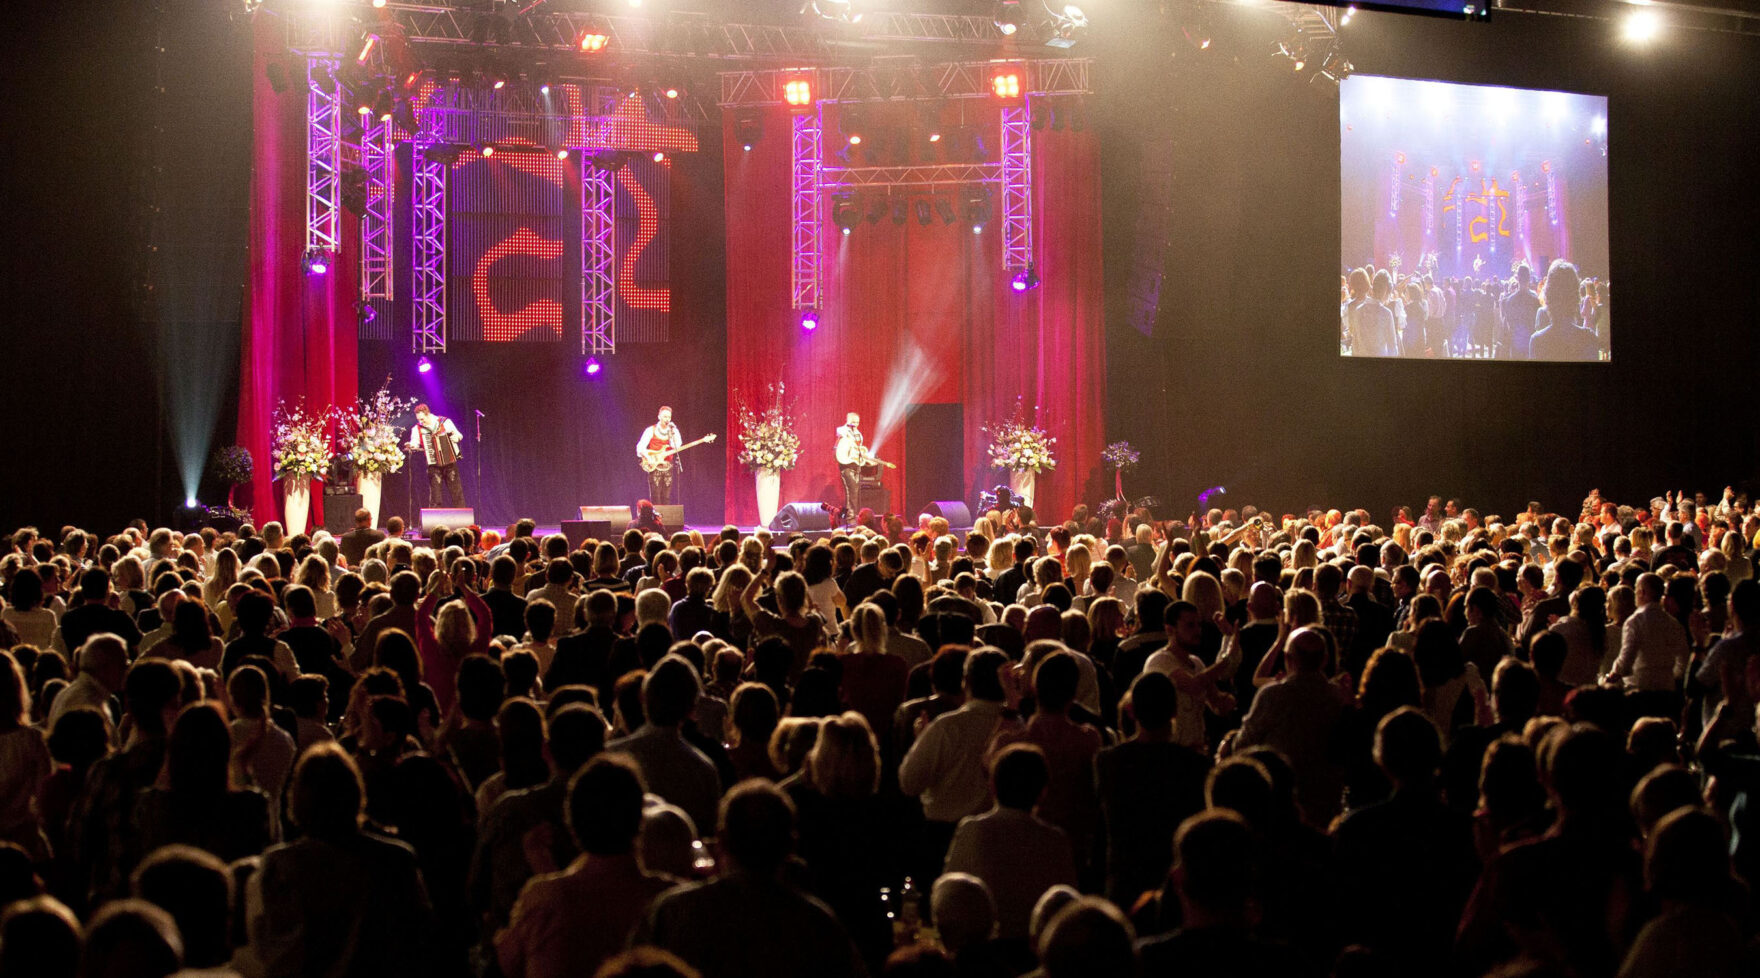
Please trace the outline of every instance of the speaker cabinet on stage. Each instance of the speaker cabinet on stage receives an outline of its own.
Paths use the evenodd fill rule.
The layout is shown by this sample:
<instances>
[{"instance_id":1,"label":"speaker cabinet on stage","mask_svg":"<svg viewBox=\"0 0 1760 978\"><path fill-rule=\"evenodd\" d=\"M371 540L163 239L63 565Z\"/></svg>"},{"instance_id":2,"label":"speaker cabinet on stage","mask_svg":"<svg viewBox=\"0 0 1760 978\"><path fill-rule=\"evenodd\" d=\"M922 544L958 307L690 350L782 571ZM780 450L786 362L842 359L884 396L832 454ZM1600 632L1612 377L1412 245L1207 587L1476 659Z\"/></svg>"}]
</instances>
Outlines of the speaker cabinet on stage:
<instances>
[{"instance_id":1,"label":"speaker cabinet on stage","mask_svg":"<svg viewBox=\"0 0 1760 978\"><path fill-rule=\"evenodd\" d=\"M560 526L561 533L565 538L571 551L578 549L588 539L617 542L613 539L613 523L608 520L563 520ZM621 528L623 523L615 524Z\"/></svg>"},{"instance_id":2,"label":"speaker cabinet on stage","mask_svg":"<svg viewBox=\"0 0 1760 978\"><path fill-rule=\"evenodd\" d=\"M678 532L684 528L684 508L682 504L668 504L666 505L656 505L655 509L665 529L669 533Z\"/></svg>"},{"instance_id":3,"label":"speaker cabinet on stage","mask_svg":"<svg viewBox=\"0 0 1760 978\"><path fill-rule=\"evenodd\" d=\"M633 518L633 511L629 505L582 505L580 509L580 520L585 521L608 521L621 528Z\"/></svg>"},{"instance_id":4,"label":"speaker cabinet on stage","mask_svg":"<svg viewBox=\"0 0 1760 978\"><path fill-rule=\"evenodd\" d=\"M326 493L323 498L325 515L324 528L333 535L338 537L352 530L354 513L362 507L362 496L357 493Z\"/></svg>"},{"instance_id":5,"label":"speaker cabinet on stage","mask_svg":"<svg viewBox=\"0 0 1760 978\"><path fill-rule=\"evenodd\" d=\"M434 527L443 527L450 529L461 529L474 524L474 508L421 508L420 513L421 532L424 537L431 537Z\"/></svg>"},{"instance_id":6,"label":"speaker cabinet on stage","mask_svg":"<svg viewBox=\"0 0 1760 978\"><path fill-rule=\"evenodd\" d=\"M831 518L820 502L793 502L781 508L769 524L769 528L774 531L788 533L831 529Z\"/></svg>"},{"instance_id":7,"label":"speaker cabinet on stage","mask_svg":"<svg viewBox=\"0 0 1760 978\"><path fill-rule=\"evenodd\" d=\"M939 516L947 520L951 528L967 528L973 525L970 510L966 503L956 500L941 500L931 502L924 511L933 517Z\"/></svg>"}]
</instances>

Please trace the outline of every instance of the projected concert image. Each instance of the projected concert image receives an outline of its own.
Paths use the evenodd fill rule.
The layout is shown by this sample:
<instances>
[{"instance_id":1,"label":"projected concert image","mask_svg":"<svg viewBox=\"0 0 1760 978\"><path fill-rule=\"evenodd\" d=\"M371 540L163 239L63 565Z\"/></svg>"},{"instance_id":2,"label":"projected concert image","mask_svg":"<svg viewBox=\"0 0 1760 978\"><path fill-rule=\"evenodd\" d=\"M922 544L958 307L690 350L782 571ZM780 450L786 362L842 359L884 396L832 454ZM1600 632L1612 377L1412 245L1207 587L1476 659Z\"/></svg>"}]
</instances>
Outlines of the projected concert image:
<instances>
[{"instance_id":1,"label":"projected concert image","mask_svg":"<svg viewBox=\"0 0 1760 978\"><path fill-rule=\"evenodd\" d=\"M1340 85L1341 201L1340 351L1343 356L1556 361L1609 361L1612 356L1609 309L1607 172L1608 100L1602 96L1358 75Z\"/></svg>"}]
</instances>

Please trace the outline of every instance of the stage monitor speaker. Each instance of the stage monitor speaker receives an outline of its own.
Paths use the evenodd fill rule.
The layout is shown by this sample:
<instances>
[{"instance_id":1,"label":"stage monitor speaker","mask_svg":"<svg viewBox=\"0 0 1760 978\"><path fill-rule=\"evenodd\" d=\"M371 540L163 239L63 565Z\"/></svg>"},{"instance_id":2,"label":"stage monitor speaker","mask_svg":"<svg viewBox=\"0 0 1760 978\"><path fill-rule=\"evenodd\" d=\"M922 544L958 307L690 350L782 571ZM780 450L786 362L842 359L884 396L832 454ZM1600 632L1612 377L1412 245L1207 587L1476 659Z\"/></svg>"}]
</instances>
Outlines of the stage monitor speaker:
<instances>
[{"instance_id":1,"label":"stage monitor speaker","mask_svg":"<svg viewBox=\"0 0 1760 978\"><path fill-rule=\"evenodd\" d=\"M421 508L420 513L420 523L423 536L431 538L434 527L444 527L448 529L459 529L471 526L474 522L474 508Z\"/></svg>"},{"instance_id":2,"label":"stage monitor speaker","mask_svg":"<svg viewBox=\"0 0 1760 978\"><path fill-rule=\"evenodd\" d=\"M970 510L966 503L956 500L939 500L930 503L924 511L933 517L939 516L947 520L951 528L967 528L973 525Z\"/></svg>"},{"instance_id":3,"label":"stage monitor speaker","mask_svg":"<svg viewBox=\"0 0 1760 978\"><path fill-rule=\"evenodd\" d=\"M607 520L563 520L560 525L561 533L565 538L571 551L578 549L587 539L616 542L612 538L614 524Z\"/></svg>"},{"instance_id":4,"label":"stage monitor speaker","mask_svg":"<svg viewBox=\"0 0 1760 978\"><path fill-rule=\"evenodd\" d=\"M323 497L325 512L324 528L333 535L338 537L353 530L353 518L356 511L361 508L362 496L357 493L326 493Z\"/></svg>"},{"instance_id":5,"label":"stage monitor speaker","mask_svg":"<svg viewBox=\"0 0 1760 978\"><path fill-rule=\"evenodd\" d=\"M824 509L822 503L801 501L788 504L780 509L770 523L769 528L774 531L788 533L831 529L831 516Z\"/></svg>"},{"instance_id":6,"label":"stage monitor speaker","mask_svg":"<svg viewBox=\"0 0 1760 978\"><path fill-rule=\"evenodd\" d=\"M665 505L656 505L655 509L667 533L678 532L684 528L684 508L682 504L667 504Z\"/></svg>"},{"instance_id":7,"label":"stage monitor speaker","mask_svg":"<svg viewBox=\"0 0 1760 978\"><path fill-rule=\"evenodd\" d=\"M632 508L626 505L584 505L580 507L581 521L609 521L621 527L627 524L634 516Z\"/></svg>"}]
</instances>

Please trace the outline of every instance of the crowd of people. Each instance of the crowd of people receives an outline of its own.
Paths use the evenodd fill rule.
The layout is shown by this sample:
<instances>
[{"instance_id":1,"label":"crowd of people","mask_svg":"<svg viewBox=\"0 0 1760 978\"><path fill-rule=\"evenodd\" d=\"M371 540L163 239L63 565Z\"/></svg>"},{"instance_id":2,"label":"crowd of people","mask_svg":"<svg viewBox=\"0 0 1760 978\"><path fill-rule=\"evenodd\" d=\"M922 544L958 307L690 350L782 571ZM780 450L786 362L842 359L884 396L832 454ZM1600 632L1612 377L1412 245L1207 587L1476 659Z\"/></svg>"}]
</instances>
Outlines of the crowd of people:
<instances>
[{"instance_id":1,"label":"crowd of people","mask_svg":"<svg viewBox=\"0 0 1760 978\"><path fill-rule=\"evenodd\" d=\"M1169 523L1142 511L1102 520L1081 506L1058 526L992 510L962 533L938 518L824 536L643 531L577 547L522 520L503 534L465 527L414 540L401 525L292 536L277 524L184 534L138 522L114 535L19 528L0 551L0 977L325 976L892 976L1531 975L1636 977L1754 975L1760 820L1758 512L1728 489L1718 501L1673 493L1633 507L1592 496L1560 515L1535 504L1506 519L1433 496L1420 513L1216 511Z\"/></svg>"},{"instance_id":2,"label":"crowd of people","mask_svg":"<svg viewBox=\"0 0 1760 978\"><path fill-rule=\"evenodd\" d=\"M1340 280L1341 351L1344 355L1371 357L1504 359L1550 361L1594 361L1610 359L1610 286L1607 280L1581 276L1575 264L1555 259L1539 279L1526 263L1518 264L1507 279L1440 276L1432 266L1414 274L1400 274L1397 267L1379 269L1369 265L1347 270Z\"/></svg>"}]
</instances>

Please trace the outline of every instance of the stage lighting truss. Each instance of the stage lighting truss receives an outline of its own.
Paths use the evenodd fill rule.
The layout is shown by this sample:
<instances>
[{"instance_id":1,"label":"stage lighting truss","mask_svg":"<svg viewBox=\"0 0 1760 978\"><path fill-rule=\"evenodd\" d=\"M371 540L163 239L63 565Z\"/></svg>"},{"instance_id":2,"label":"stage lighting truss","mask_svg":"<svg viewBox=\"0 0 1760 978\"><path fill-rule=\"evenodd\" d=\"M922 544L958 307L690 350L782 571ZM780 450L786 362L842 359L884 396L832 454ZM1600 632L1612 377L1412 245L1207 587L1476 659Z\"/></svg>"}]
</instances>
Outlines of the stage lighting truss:
<instances>
[{"instance_id":1,"label":"stage lighting truss","mask_svg":"<svg viewBox=\"0 0 1760 978\"><path fill-rule=\"evenodd\" d=\"M581 165L581 250L582 354L606 357L615 353L614 311L615 307L615 207L616 191L613 175L617 167L599 165L599 160L587 159Z\"/></svg>"},{"instance_id":2,"label":"stage lighting truss","mask_svg":"<svg viewBox=\"0 0 1760 978\"><path fill-rule=\"evenodd\" d=\"M1031 109L1026 100L1019 103L1004 105L1001 111L1001 131L1002 139L1001 180L1003 191L1003 261L1005 270L1016 271L1033 265L1031 144L1032 138Z\"/></svg>"},{"instance_id":3,"label":"stage lighting truss","mask_svg":"<svg viewBox=\"0 0 1760 978\"><path fill-rule=\"evenodd\" d=\"M307 59L306 172L305 216L306 220L305 246L308 251L316 249L335 254L339 248L340 228L342 92L336 78L337 62L334 58L314 57Z\"/></svg>"},{"instance_id":4,"label":"stage lighting truss","mask_svg":"<svg viewBox=\"0 0 1760 978\"><path fill-rule=\"evenodd\" d=\"M445 353L447 341L446 320L446 186L449 163L443 162L445 154L429 154L426 147L414 154L412 182L414 239L412 253L412 348L416 354Z\"/></svg>"},{"instance_id":5,"label":"stage lighting truss","mask_svg":"<svg viewBox=\"0 0 1760 978\"><path fill-rule=\"evenodd\" d=\"M360 298L365 302L389 302L395 298L392 264L394 251L392 239L394 178L393 165L392 122L385 118L374 117L364 122L360 146L360 161L364 177L365 205L361 218L361 243Z\"/></svg>"},{"instance_id":6,"label":"stage lighting truss","mask_svg":"<svg viewBox=\"0 0 1760 978\"><path fill-rule=\"evenodd\" d=\"M811 309L820 306L823 244L821 234L821 174L823 154L822 119L816 110L791 116L791 304L793 309Z\"/></svg>"}]
</instances>

